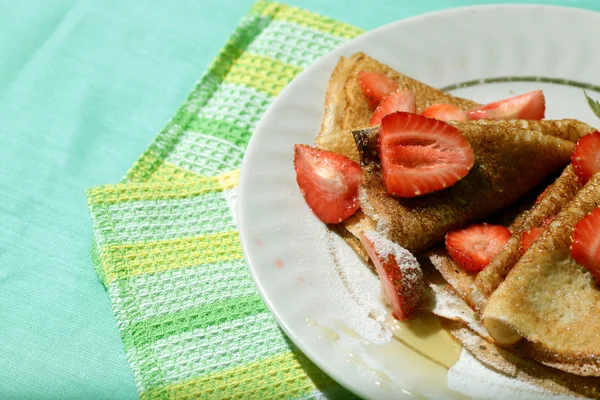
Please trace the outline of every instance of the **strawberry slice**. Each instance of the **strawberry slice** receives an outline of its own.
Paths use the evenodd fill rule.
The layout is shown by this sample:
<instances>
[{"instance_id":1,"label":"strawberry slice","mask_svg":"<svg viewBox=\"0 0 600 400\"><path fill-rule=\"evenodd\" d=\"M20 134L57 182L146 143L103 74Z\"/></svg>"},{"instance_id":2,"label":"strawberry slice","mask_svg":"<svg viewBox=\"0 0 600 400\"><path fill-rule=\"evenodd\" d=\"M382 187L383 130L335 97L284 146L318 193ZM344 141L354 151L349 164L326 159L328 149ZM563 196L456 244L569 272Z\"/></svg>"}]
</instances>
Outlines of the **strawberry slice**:
<instances>
[{"instance_id":1,"label":"strawberry slice","mask_svg":"<svg viewBox=\"0 0 600 400\"><path fill-rule=\"evenodd\" d=\"M358 188L361 176L361 169L357 163L342 155L333 152L316 149L306 145L296 144L294 148L294 164L296 172L296 178L301 192L310 208L319 219L326 223L339 223L351 216L359 208L358 197Z\"/></svg>"},{"instance_id":2,"label":"strawberry slice","mask_svg":"<svg viewBox=\"0 0 600 400\"><path fill-rule=\"evenodd\" d=\"M468 119L515 119L540 120L544 118L545 112L545 97L541 90L534 91L484 105L467 112Z\"/></svg>"},{"instance_id":3,"label":"strawberry slice","mask_svg":"<svg viewBox=\"0 0 600 400\"><path fill-rule=\"evenodd\" d=\"M400 90L393 92L383 99L374 112L370 120L370 124L371 126L380 124L383 117L397 111L401 111L413 113L416 113L415 97L414 92L407 90Z\"/></svg>"},{"instance_id":4,"label":"strawberry slice","mask_svg":"<svg viewBox=\"0 0 600 400\"><path fill-rule=\"evenodd\" d=\"M576 262L586 268L591 273L598 283L600 282L600 208L597 208L576 223L573 229L572 234L571 255Z\"/></svg>"},{"instance_id":5,"label":"strawberry slice","mask_svg":"<svg viewBox=\"0 0 600 400\"><path fill-rule=\"evenodd\" d=\"M369 256L375 265L379 276L386 301L392 310L392 315L399 320L406 320L415 312L419 305L424 289L424 280L423 273L417 260L410 252L397 244L388 240L375 231L366 231L358 235Z\"/></svg>"},{"instance_id":6,"label":"strawberry slice","mask_svg":"<svg viewBox=\"0 0 600 400\"><path fill-rule=\"evenodd\" d=\"M466 121L467 117L466 113L461 109L455 106L449 104L440 103L431 105L421 113L424 116L431 118L435 118L442 121Z\"/></svg>"},{"instance_id":7,"label":"strawberry slice","mask_svg":"<svg viewBox=\"0 0 600 400\"><path fill-rule=\"evenodd\" d=\"M403 112L398 112L385 116L382 120L379 135L379 151L382 168L382 176L387 192L392 195L405 198L419 196L449 187L465 176L473 166L474 158L473 150L464 136L455 128L444 122L416 114Z\"/></svg>"},{"instance_id":8,"label":"strawberry slice","mask_svg":"<svg viewBox=\"0 0 600 400\"><path fill-rule=\"evenodd\" d=\"M600 132L597 131L579 138L572 156L572 162L575 173L584 184L596 173L600 170Z\"/></svg>"},{"instance_id":9,"label":"strawberry slice","mask_svg":"<svg viewBox=\"0 0 600 400\"><path fill-rule=\"evenodd\" d=\"M398 90L398 84L393 80L384 74L364 71L360 71L358 74L358 80L363 92L366 97L370 107L372 110L376 109L382 100L391 93Z\"/></svg>"},{"instance_id":10,"label":"strawberry slice","mask_svg":"<svg viewBox=\"0 0 600 400\"><path fill-rule=\"evenodd\" d=\"M507 243L511 236L510 231L505 227L498 225L485 224L473 225L463 229L450 232L446 235L445 245L452 259L464 269L471 272L478 272L485 268Z\"/></svg>"},{"instance_id":11,"label":"strawberry slice","mask_svg":"<svg viewBox=\"0 0 600 400\"><path fill-rule=\"evenodd\" d=\"M545 228L541 227L535 227L530 229L523 233L521 240L520 249L520 254L522 255L530 248L532 244L541 234Z\"/></svg>"}]
</instances>

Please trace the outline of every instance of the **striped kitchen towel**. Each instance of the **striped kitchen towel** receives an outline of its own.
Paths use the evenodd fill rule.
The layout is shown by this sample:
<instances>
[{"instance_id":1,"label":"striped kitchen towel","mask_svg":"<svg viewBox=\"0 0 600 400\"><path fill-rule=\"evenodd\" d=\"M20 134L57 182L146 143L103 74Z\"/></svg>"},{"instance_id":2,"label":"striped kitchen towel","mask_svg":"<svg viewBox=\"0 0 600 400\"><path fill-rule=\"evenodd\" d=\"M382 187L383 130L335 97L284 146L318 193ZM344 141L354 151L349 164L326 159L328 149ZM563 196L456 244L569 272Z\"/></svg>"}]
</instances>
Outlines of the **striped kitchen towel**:
<instances>
[{"instance_id":1,"label":"striped kitchen towel","mask_svg":"<svg viewBox=\"0 0 600 400\"><path fill-rule=\"evenodd\" d=\"M109 295L125 349L141 398L215 398L348 398L352 396L316 367L287 339L261 301L244 262L235 222L236 189L241 161L248 141L259 120L275 97L293 77L317 59L343 42L360 34L359 29L300 9L260 0L250 10L177 113L128 172L122 183L93 188L86 192L96 240L92 255L95 268Z\"/></svg>"}]
</instances>

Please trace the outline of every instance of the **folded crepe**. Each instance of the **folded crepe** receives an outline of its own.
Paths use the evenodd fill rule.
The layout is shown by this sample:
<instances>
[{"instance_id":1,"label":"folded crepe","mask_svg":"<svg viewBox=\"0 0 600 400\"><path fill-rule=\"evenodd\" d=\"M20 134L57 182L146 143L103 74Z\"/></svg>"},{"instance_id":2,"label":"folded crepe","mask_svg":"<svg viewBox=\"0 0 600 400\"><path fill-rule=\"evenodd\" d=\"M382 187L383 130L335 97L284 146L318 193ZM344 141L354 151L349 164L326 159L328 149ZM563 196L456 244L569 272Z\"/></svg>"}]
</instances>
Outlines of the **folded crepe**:
<instances>
[{"instance_id":1,"label":"folded crepe","mask_svg":"<svg viewBox=\"0 0 600 400\"><path fill-rule=\"evenodd\" d=\"M489 297L505 278L512 267L516 264L520 257L520 244L523 233L531 228L542 226L545 221L557 215L564 205L570 201L581 187L581 185L570 163L550 187L545 192L542 198L533 205L530 209L526 209L519 213L507 227L513 234L507 243L486 268L476 274L467 272L456 263L444 248L438 248L430 251L425 254L441 274L463 299L480 315Z\"/></svg>"},{"instance_id":2,"label":"folded crepe","mask_svg":"<svg viewBox=\"0 0 600 400\"><path fill-rule=\"evenodd\" d=\"M553 368L548 367L529 359L515 350L502 348L495 345L474 332L465 324L457 321L442 319L442 324L446 330L460 342L466 350L487 367L508 376L531 384L557 395L580 397L600 398L600 378L566 374Z\"/></svg>"},{"instance_id":3,"label":"folded crepe","mask_svg":"<svg viewBox=\"0 0 600 400\"><path fill-rule=\"evenodd\" d=\"M482 314L484 325L495 341L501 345L510 346L522 338L526 339L518 348L542 363L576 374L600 376L600 290L600 286L586 269L574 261L570 254L571 235L573 226L588 213L600 206L600 174L596 174L560 212L512 269L506 278L489 298Z\"/></svg>"},{"instance_id":4,"label":"folded crepe","mask_svg":"<svg viewBox=\"0 0 600 400\"><path fill-rule=\"evenodd\" d=\"M499 210L503 209L517 200L539 184L546 177L562 169L569 163L574 144L563 139L536 131L518 128L513 124L465 122L451 122L469 142L474 152L475 158L473 167L465 177L449 188L423 196L407 199L390 196L386 191L383 183L377 149L378 127L353 132L361 158L362 174L362 183L359 189L359 202L363 212L376 223L377 230L384 236L417 255L443 240L448 231L482 219Z\"/></svg>"},{"instance_id":5,"label":"folded crepe","mask_svg":"<svg viewBox=\"0 0 600 400\"><path fill-rule=\"evenodd\" d=\"M488 367L516 378L530 382L558 394L600 397L600 382L598 378L567 375L553 368L548 368L528 358L528 347L523 345L506 349L493 345L493 340L481 322L479 316L462 299L471 299L476 288L481 294L482 302L470 300L472 306L479 304L480 310L515 262L513 239L510 252L505 253L506 261L494 260L499 265L488 270L488 274L477 276L472 275L463 281L461 296L439 276L436 283L430 282L433 302L432 312L442 318L445 327L463 346ZM465 110L478 106L475 102L454 97L403 75L359 52L350 58L342 57L331 77L327 91L325 106L325 116L316 143L318 147L343 154L356 161L360 161L360 156L351 131L367 127L371 112L357 80L357 73L361 71L382 72L397 81L400 89L407 88L413 90L416 98L417 112L421 112L431 103L448 103ZM518 142L536 132L574 142L595 129L577 120L544 121L500 121L483 120L471 123L475 131L485 132L486 127L493 126L492 132L521 132L507 135L512 137ZM542 200L532 208L518 210L517 217L507 226L516 234L538 224L540 218L556 214L561 207L571 199L579 187L569 166ZM361 231L375 229L378 223L360 210L343 224L329 225L332 229L339 233L363 259L368 260L366 253L356 237ZM589 367L589 363L571 364L562 361L546 360L546 364L566 371L580 373ZM447 255L444 250L440 250L438 256L457 277L462 278L465 274ZM545 142L544 148L551 154L552 145L536 133L534 141ZM407 229L407 234L420 236L420 231L417 224L412 231ZM563 142L550 140L558 148L564 145L563 150L570 146ZM566 165L563 151L557 159L562 159L561 165ZM523 174L535 175L527 168ZM532 151L536 146L525 146ZM371 139L376 131L371 129Z\"/></svg>"},{"instance_id":6,"label":"folded crepe","mask_svg":"<svg viewBox=\"0 0 600 400\"><path fill-rule=\"evenodd\" d=\"M520 348L504 348L497 346L481 322L479 317L444 279L428 259L423 257L420 261L428 287L423 303L422 308L438 316L443 327L472 355L487 367L508 376L531 384L557 395L582 396L596 398L600 398L600 378L574 375L565 373L556 369L556 365L546 366L532 359Z\"/></svg>"},{"instance_id":7,"label":"folded crepe","mask_svg":"<svg viewBox=\"0 0 600 400\"><path fill-rule=\"evenodd\" d=\"M399 89L411 89L414 93L417 112L422 112L428 105L436 103L446 103L455 105L465 110L477 107L478 103L465 99L459 98L424 84L414 79L404 75L360 52L350 57L341 57L331 76L326 93L324 116L320 131L315 141L315 145L319 148L342 154L359 163L359 154L352 133L355 129L367 127L372 113L358 81L357 76L358 72L363 71L382 73L387 75L398 83ZM368 256L358 238L360 232L376 229L376 223L359 209L355 215L340 225L331 226L356 252L363 259L368 262Z\"/></svg>"},{"instance_id":8,"label":"folded crepe","mask_svg":"<svg viewBox=\"0 0 600 400\"><path fill-rule=\"evenodd\" d=\"M408 89L414 92L417 113L423 112L429 105L437 103L444 103L453 105L465 111L476 107L480 104L470 100L454 96L398 72L363 53L359 52L350 57L341 57L330 78L325 98L324 117L315 144L319 148L343 154L358 163L359 156L351 131L368 126L372 112L358 81L358 73L362 71L383 73L398 83L399 89ZM539 121L507 121L479 120L483 124L510 124L526 130L534 130L560 137L575 143L581 136L593 132L594 128L577 120L565 119L554 121L543 120Z\"/></svg>"},{"instance_id":9,"label":"folded crepe","mask_svg":"<svg viewBox=\"0 0 600 400\"><path fill-rule=\"evenodd\" d=\"M478 106L479 104L469 100L456 97L429 86L402 74L362 53L358 53L349 58L341 57L331 76L326 94L324 116L320 131L315 141L317 147L343 154L358 162L359 154L351 131L368 126L369 120L372 113L358 82L357 75L360 71L383 73L396 81L401 89L409 89L414 92L417 112L422 112L428 105L436 103L448 103L465 110ZM502 121L480 120L469 124L479 125L500 131L510 131L514 130L535 131L555 136L574 142L580 137L594 130L592 127L576 120L544 121ZM362 231L375 229L378 223L359 210L355 215L340 225L331 226L364 260L368 260L367 254L357 237ZM418 231L411 234L419 235Z\"/></svg>"},{"instance_id":10,"label":"folded crepe","mask_svg":"<svg viewBox=\"0 0 600 400\"><path fill-rule=\"evenodd\" d=\"M495 290L504 280L507 275L520 258L520 244L523 233L532 228L541 226L544 222L558 214L566 203L572 200L581 187L580 182L574 172L571 163L546 191L540 201L535 204L530 210L519 215L512 224L508 227L512 234L507 244L485 269L478 274L467 289L466 300L478 313L482 312L488 299Z\"/></svg>"},{"instance_id":11,"label":"folded crepe","mask_svg":"<svg viewBox=\"0 0 600 400\"><path fill-rule=\"evenodd\" d=\"M398 83L399 89L408 89L414 91L417 113L420 113L431 104L438 103L445 103L452 104L466 111L480 105L470 100L459 98L424 84L416 80L406 76L362 53L356 53L351 58L341 57L331 76L326 93L324 117L320 131L315 141L317 147L342 154L357 162L360 158L351 133L352 130L369 126L369 121L373 112L370 108L361 88L357 78L359 72L363 71L383 73Z\"/></svg>"}]
</instances>

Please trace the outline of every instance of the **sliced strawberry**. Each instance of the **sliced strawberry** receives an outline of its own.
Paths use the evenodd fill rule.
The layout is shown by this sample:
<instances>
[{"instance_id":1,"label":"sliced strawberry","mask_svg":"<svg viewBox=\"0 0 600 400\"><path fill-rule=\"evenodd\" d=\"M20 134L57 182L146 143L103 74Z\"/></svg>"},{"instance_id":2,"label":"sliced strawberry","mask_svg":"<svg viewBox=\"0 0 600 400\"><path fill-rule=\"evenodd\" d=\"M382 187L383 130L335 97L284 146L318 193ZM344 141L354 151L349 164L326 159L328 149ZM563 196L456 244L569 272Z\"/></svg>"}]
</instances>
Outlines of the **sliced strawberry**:
<instances>
[{"instance_id":1,"label":"sliced strawberry","mask_svg":"<svg viewBox=\"0 0 600 400\"><path fill-rule=\"evenodd\" d=\"M442 121L466 121L467 117L466 113L461 109L455 106L448 104L441 103L437 104L434 104L430 106L421 113L424 116L431 118L435 118Z\"/></svg>"},{"instance_id":2,"label":"sliced strawberry","mask_svg":"<svg viewBox=\"0 0 600 400\"><path fill-rule=\"evenodd\" d=\"M387 192L392 195L405 198L418 196L446 188L454 184L465 176L473 166L474 158L473 150L464 136L455 128L444 122L415 114L403 112L398 112L385 116L382 120L379 135L379 151L382 168L382 176Z\"/></svg>"},{"instance_id":3,"label":"sliced strawberry","mask_svg":"<svg viewBox=\"0 0 600 400\"><path fill-rule=\"evenodd\" d=\"M357 163L342 155L332 152L317 149L304 145L296 144L294 148L294 162L297 182L307 203L317 217L325 223L339 223L351 216L359 208L358 197L358 190L361 174L361 169Z\"/></svg>"},{"instance_id":4,"label":"sliced strawberry","mask_svg":"<svg viewBox=\"0 0 600 400\"><path fill-rule=\"evenodd\" d=\"M392 308L392 315L399 320L407 320L418 307L424 290L424 280L423 273L417 260L411 253L397 244L388 240L375 231L367 231L360 234L360 239L373 263L375 264L388 305Z\"/></svg>"},{"instance_id":5,"label":"sliced strawberry","mask_svg":"<svg viewBox=\"0 0 600 400\"><path fill-rule=\"evenodd\" d=\"M366 97L370 107L372 110L376 109L382 100L391 93L398 90L398 84L393 80L384 74L364 71L358 72L358 80L363 92Z\"/></svg>"},{"instance_id":6,"label":"sliced strawberry","mask_svg":"<svg viewBox=\"0 0 600 400\"><path fill-rule=\"evenodd\" d=\"M484 105L467 112L468 119L515 119L540 120L544 118L545 112L545 97L541 90L534 91Z\"/></svg>"},{"instance_id":7,"label":"sliced strawberry","mask_svg":"<svg viewBox=\"0 0 600 400\"><path fill-rule=\"evenodd\" d=\"M445 244L448 251L453 260L463 268L468 271L473 272L478 272L485 268L507 243L511 236L510 232L505 226L485 224L473 225L463 229L449 232L446 236Z\"/></svg>"},{"instance_id":8,"label":"sliced strawberry","mask_svg":"<svg viewBox=\"0 0 600 400\"><path fill-rule=\"evenodd\" d=\"M600 282L600 208L597 208L576 223L573 229L572 234L571 255L576 262L586 268L591 273L598 283Z\"/></svg>"},{"instance_id":9,"label":"sliced strawberry","mask_svg":"<svg viewBox=\"0 0 600 400\"><path fill-rule=\"evenodd\" d=\"M521 238L520 251L521 256L530 248L532 244L541 234L545 228L541 227L534 227L524 232Z\"/></svg>"},{"instance_id":10,"label":"sliced strawberry","mask_svg":"<svg viewBox=\"0 0 600 400\"><path fill-rule=\"evenodd\" d=\"M596 173L600 170L600 132L596 131L596 132L586 135L580 138L577 143L574 151L572 155L572 162L575 173L584 184Z\"/></svg>"},{"instance_id":11,"label":"sliced strawberry","mask_svg":"<svg viewBox=\"0 0 600 400\"><path fill-rule=\"evenodd\" d=\"M374 112L370 120L370 124L371 126L380 124L383 117L397 111L401 111L413 113L416 113L415 97L414 92L407 90L400 90L393 92L383 99Z\"/></svg>"}]
</instances>

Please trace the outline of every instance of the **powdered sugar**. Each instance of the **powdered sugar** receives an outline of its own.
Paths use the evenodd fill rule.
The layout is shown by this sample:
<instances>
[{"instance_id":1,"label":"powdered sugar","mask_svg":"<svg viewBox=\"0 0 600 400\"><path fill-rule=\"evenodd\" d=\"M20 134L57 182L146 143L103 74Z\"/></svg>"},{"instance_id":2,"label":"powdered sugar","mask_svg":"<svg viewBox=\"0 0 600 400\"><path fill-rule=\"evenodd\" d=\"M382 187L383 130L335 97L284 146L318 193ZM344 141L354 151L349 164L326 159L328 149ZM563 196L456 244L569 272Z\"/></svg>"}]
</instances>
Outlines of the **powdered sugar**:
<instances>
[{"instance_id":1,"label":"powdered sugar","mask_svg":"<svg viewBox=\"0 0 600 400\"><path fill-rule=\"evenodd\" d=\"M414 312L418 306L422 296L424 288L423 273L417 260L411 253L397 244L385 238L376 231L365 231L363 240L369 254L377 268L387 300L395 317L402 319Z\"/></svg>"},{"instance_id":2,"label":"powdered sugar","mask_svg":"<svg viewBox=\"0 0 600 400\"><path fill-rule=\"evenodd\" d=\"M406 287L421 286L423 281L423 274L417 259L407 250L396 243L389 240L384 237L376 231L365 231L364 235L373 245L374 249L381 258L386 259L391 255L402 272L403 284Z\"/></svg>"},{"instance_id":3,"label":"powdered sugar","mask_svg":"<svg viewBox=\"0 0 600 400\"><path fill-rule=\"evenodd\" d=\"M572 397L552 394L546 391L529 383L518 380L492 370L486 367L471 355L468 351L463 349L460 357L457 363L448 371L448 385L450 388L465 394L473 398L482 399L500 399L533 400L547 399L556 400L570 399Z\"/></svg>"},{"instance_id":4,"label":"powdered sugar","mask_svg":"<svg viewBox=\"0 0 600 400\"><path fill-rule=\"evenodd\" d=\"M399 245L387 239L377 232L375 231L366 231L364 233L365 237L371 241L379 256L383 258L387 258L391 255L393 255L398 266L403 270L413 269L417 268L420 269L419 263L416 259L410 252Z\"/></svg>"},{"instance_id":5,"label":"powdered sugar","mask_svg":"<svg viewBox=\"0 0 600 400\"><path fill-rule=\"evenodd\" d=\"M453 291L448 289L445 284L440 284L432 282L428 284L434 295L429 303L430 311L440 317L452 320L458 320L465 323L476 333L483 337L491 339L476 313L472 310L460 296Z\"/></svg>"},{"instance_id":6,"label":"powdered sugar","mask_svg":"<svg viewBox=\"0 0 600 400\"><path fill-rule=\"evenodd\" d=\"M385 305L380 298L380 285L378 277L338 235L324 227L322 223L315 218L307 218L304 224L289 224L293 231L292 236L297 244L299 263L291 267L295 276L302 276L306 287L304 292L316 297L310 302L316 305L311 308L309 316L321 324L325 324L330 328L337 330L338 325L344 325L357 333L361 339L374 343L384 343L391 340L391 332L382 323L387 311Z\"/></svg>"},{"instance_id":7,"label":"powdered sugar","mask_svg":"<svg viewBox=\"0 0 600 400\"><path fill-rule=\"evenodd\" d=\"M333 260L333 268L328 268L327 274L330 280L324 290L328 291L329 295L344 300L344 305L336 304L336 313L345 312L339 319L347 326L369 341L375 343L383 343L391 339L391 332L382 325L387 311L380 297L381 292L379 279L364 262L359 259L354 251L331 232L327 239L330 247L330 255ZM334 279L339 283L333 284Z\"/></svg>"},{"instance_id":8,"label":"powdered sugar","mask_svg":"<svg viewBox=\"0 0 600 400\"><path fill-rule=\"evenodd\" d=\"M405 358L390 353L386 355L376 351L373 345L377 345L389 352L388 344L393 343L391 328L385 325L384 320L389 313L381 297L380 281L376 275L339 236L325 228L322 223L315 218L309 218L301 224L292 223L282 226L279 236L285 236L293 238L299 262L294 264L285 257L286 267L282 269L272 268L283 277L289 274L292 279L302 277L303 296L306 296L305 304L313 304L306 316L318 322L319 326L315 326L315 334L321 335L324 327L334 330L339 334L334 344L341 347L342 354L354 353L367 361L372 359L378 361L386 360L395 364L396 357L400 366ZM465 321L474 329L476 317L464 313L464 307L456 307L462 300L442 290L444 285L431 289L435 297L432 307L434 313L450 318ZM412 269L419 264L410 253L398 246L380 239L380 235L368 233L365 236L372 241L380 254L393 255L401 268ZM369 362L368 369L384 371L392 380L392 385L401 385L413 381L406 378L407 371L399 367L403 372L398 375L387 368L383 369ZM451 385L455 390L468 394L475 390L472 386L481 385L480 381L466 379L462 381L455 380ZM268 252L270 240L264 236L262 249ZM460 373L462 367L460 363L453 371ZM357 335L350 334L342 327L347 327ZM500 389L496 394L496 398L506 398L498 393L502 393ZM483 373L472 369L467 372L473 374ZM420 392L424 388L414 387L413 390ZM281 256L274 251L274 259ZM410 390L411 385L401 387ZM480 371L486 368L479 364ZM422 373L414 369L414 374ZM398 342L399 347L405 347Z\"/></svg>"}]
</instances>

